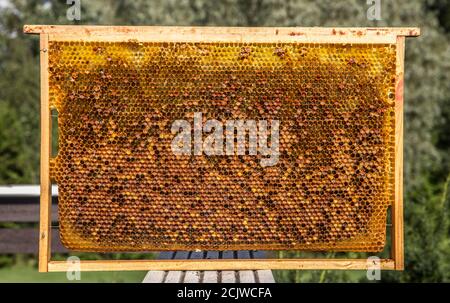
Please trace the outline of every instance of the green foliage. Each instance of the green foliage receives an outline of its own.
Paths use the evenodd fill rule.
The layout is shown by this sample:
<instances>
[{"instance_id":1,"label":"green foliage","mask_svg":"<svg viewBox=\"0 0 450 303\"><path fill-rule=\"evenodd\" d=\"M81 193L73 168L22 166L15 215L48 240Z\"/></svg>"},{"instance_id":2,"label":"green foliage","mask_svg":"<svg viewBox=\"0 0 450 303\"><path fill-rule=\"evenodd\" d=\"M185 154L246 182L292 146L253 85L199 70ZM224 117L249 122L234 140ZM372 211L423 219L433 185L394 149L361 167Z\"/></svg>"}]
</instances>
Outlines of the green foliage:
<instances>
[{"instance_id":1,"label":"green foliage","mask_svg":"<svg viewBox=\"0 0 450 303\"><path fill-rule=\"evenodd\" d=\"M450 282L450 258L449 254L450 244L448 235L449 227L449 218L447 210L450 202L448 192L448 187L450 178L444 185L444 190L435 187L428 182L424 183L419 195L414 195L411 200L415 203L410 207L406 205L408 215L405 227L405 258L406 262L405 271L401 273L392 272L383 274L384 281L416 282L414 281L427 282Z\"/></svg>"},{"instance_id":2,"label":"green foliage","mask_svg":"<svg viewBox=\"0 0 450 303\"><path fill-rule=\"evenodd\" d=\"M450 6L446 0L382 1L382 21L370 21L366 19L367 1L353 0L338 1L330 0L317 1L313 0L220 0L216 1L198 0L132 0L82 1L82 23L89 24L252 26L420 26L423 32L422 37L407 40L405 87L405 165L404 169L405 185L405 225L406 267L404 272L382 272L383 281L450 281L449 212L450 130L450 50L449 44L450 18ZM38 45L36 37L25 36L21 33L23 24L74 24L67 21L65 1L12 0L10 8L0 9L0 183L38 183L39 147L39 84ZM322 271L310 272L276 271L278 280L303 282L310 281L322 282L337 281L366 281L364 272Z\"/></svg>"},{"instance_id":3,"label":"green foliage","mask_svg":"<svg viewBox=\"0 0 450 303\"><path fill-rule=\"evenodd\" d=\"M14 265L10 267L0 268L0 283L29 283L33 282L46 283L139 283L144 279L146 272L138 271L106 272L81 272L80 279L79 281L72 281L68 280L65 272L39 273L36 267L32 267L27 264L22 262Z\"/></svg>"},{"instance_id":4,"label":"green foliage","mask_svg":"<svg viewBox=\"0 0 450 303\"><path fill-rule=\"evenodd\" d=\"M447 0L432 0L434 1L429 1L428 6L429 9L433 11L437 16L440 24L448 33L450 30L450 2Z\"/></svg>"},{"instance_id":5,"label":"green foliage","mask_svg":"<svg viewBox=\"0 0 450 303\"><path fill-rule=\"evenodd\" d=\"M18 183L25 178L29 177L34 168L29 165L29 160L26 153L24 152L28 147L23 137L19 136L23 133L23 127L20 121L19 116L15 110L5 102L1 102L0 105L0 183Z\"/></svg>"}]
</instances>

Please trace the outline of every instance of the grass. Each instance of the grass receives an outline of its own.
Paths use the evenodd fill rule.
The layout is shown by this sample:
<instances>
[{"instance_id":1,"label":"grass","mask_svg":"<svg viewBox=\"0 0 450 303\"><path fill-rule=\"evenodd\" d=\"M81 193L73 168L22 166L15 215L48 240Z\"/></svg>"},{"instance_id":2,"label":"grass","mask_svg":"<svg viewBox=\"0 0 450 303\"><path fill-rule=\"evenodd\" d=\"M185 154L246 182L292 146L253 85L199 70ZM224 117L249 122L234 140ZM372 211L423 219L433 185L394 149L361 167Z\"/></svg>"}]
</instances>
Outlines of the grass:
<instances>
[{"instance_id":1,"label":"grass","mask_svg":"<svg viewBox=\"0 0 450 303\"><path fill-rule=\"evenodd\" d=\"M72 281L67 278L66 272L48 273L39 273L38 270L36 255L20 254L0 254L0 283L11 283L15 282L36 283L68 283L81 282L90 283L94 282L99 283L141 283L148 271L138 271L82 272L80 273L81 277L81 281ZM88 253L71 253L70 256L76 256L83 260L120 259L154 259L155 253L147 253L143 254L137 253L120 253L110 254ZM51 257L55 260L66 260L69 254L55 254Z\"/></svg>"},{"instance_id":2,"label":"grass","mask_svg":"<svg viewBox=\"0 0 450 303\"><path fill-rule=\"evenodd\" d=\"M81 280L77 281L71 281L67 279L65 272L57 273L39 273L36 267L24 264L16 265L0 268L0 283L24 282L31 283L75 283L79 282L90 283L96 282L99 283L114 283L118 282L133 283L141 283L146 273L147 272L137 271L111 272L81 272Z\"/></svg>"}]
</instances>

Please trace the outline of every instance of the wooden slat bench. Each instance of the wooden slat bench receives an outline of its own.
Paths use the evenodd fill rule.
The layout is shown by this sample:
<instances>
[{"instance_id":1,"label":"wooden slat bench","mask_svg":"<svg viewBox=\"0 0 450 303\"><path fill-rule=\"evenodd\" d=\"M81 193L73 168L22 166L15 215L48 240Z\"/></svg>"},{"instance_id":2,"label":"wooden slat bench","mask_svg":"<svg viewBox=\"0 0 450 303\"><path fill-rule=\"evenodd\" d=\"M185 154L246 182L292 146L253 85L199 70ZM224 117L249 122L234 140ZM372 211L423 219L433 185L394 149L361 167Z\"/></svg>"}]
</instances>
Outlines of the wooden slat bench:
<instances>
[{"instance_id":1,"label":"wooden slat bench","mask_svg":"<svg viewBox=\"0 0 450 303\"><path fill-rule=\"evenodd\" d=\"M246 270L244 271L149 271L146 276L143 282L148 283L162 282L167 283L248 283L273 283L274 279L271 270L258 270L256 271ZM17 186L0 186L0 223L31 223L35 225L39 220L39 186L24 186L21 185ZM36 227L14 228L0 228L0 254L12 254L17 253L38 254L38 241L39 231L37 225ZM264 252L260 251L228 251L220 252L216 251L200 252L193 252L179 251L177 252L163 252L159 254L159 259L205 259L264 258ZM52 219L54 227L52 231L52 252L61 253L70 253L62 244L60 240L58 227L57 198L57 190L56 186L52 190L53 194L52 205Z\"/></svg>"},{"instance_id":2,"label":"wooden slat bench","mask_svg":"<svg viewBox=\"0 0 450 303\"><path fill-rule=\"evenodd\" d=\"M39 221L39 186L35 185L15 185L13 186L0 186L0 224L6 224L7 227L0 228L0 254L12 254L17 253L38 254L38 244L39 232L37 224ZM58 253L67 253L68 251L61 243L57 226L58 222L57 203L57 188L55 185L52 190L53 194L52 201L52 223L55 227L52 232L52 251ZM27 227L17 228L8 223L31 223Z\"/></svg>"},{"instance_id":3,"label":"wooden slat bench","mask_svg":"<svg viewBox=\"0 0 450 303\"><path fill-rule=\"evenodd\" d=\"M143 281L143 283L275 283L271 270L244 270L242 271L149 271ZM220 252L216 251L196 252L177 251L179 252L161 252L158 259L233 259L237 258L241 259L252 258L264 258L264 252L260 251L228 251Z\"/></svg>"}]
</instances>

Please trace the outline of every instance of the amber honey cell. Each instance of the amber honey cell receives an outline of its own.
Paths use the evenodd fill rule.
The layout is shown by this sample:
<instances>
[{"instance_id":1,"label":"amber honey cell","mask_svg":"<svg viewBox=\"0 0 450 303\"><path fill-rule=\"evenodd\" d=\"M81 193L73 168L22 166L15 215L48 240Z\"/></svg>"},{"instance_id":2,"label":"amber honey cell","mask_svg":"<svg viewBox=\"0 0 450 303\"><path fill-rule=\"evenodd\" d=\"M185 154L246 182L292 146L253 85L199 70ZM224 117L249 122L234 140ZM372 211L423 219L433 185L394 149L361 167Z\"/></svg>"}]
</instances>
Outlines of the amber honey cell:
<instances>
[{"instance_id":1,"label":"amber honey cell","mask_svg":"<svg viewBox=\"0 0 450 303\"><path fill-rule=\"evenodd\" d=\"M381 251L385 245L387 209L393 196L395 121L394 95L396 51L394 44L372 44L242 43L65 42L51 41L49 46L50 106L58 111L59 143L58 156L52 161L51 176L59 186L59 216L61 237L64 245L73 250L88 251L210 250L262 249L330 251ZM224 123L229 120L279 120L279 159L276 165L265 167L260 166L261 155L175 155L171 150L173 122L180 119L191 121L195 112L201 112L204 119L215 119Z\"/></svg>"}]
</instances>

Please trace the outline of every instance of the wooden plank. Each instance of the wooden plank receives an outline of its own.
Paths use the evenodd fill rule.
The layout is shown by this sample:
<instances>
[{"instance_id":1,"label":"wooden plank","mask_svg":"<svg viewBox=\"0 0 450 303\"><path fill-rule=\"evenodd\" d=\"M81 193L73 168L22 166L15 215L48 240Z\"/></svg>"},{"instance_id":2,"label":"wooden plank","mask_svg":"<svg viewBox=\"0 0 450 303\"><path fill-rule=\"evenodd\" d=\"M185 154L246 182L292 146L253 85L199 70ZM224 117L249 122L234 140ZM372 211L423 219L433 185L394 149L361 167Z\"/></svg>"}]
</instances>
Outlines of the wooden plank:
<instances>
[{"instance_id":1,"label":"wooden plank","mask_svg":"<svg viewBox=\"0 0 450 303\"><path fill-rule=\"evenodd\" d=\"M237 252L237 257L240 259L249 259L251 258L250 253L250 251L246 250L240 250L238 251Z\"/></svg>"},{"instance_id":2,"label":"wooden plank","mask_svg":"<svg viewBox=\"0 0 450 303\"><path fill-rule=\"evenodd\" d=\"M218 281L218 272L214 269L210 270L206 269L207 271L206 270L203 274L203 283L217 283ZM214 262L214 260L219 258L219 253L216 251L208 251L206 257L206 259L208 259L210 261ZM202 261L208 261L206 260L204 260Z\"/></svg>"},{"instance_id":3,"label":"wooden plank","mask_svg":"<svg viewBox=\"0 0 450 303\"><path fill-rule=\"evenodd\" d=\"M143 283L163 283L168 273L167 271L159 270L152 270L148 271L142 282ZM175 252L169 251L163 251L165 252L161 252L158 256L158 259L163 260L170 260L174 258L175 254Z\"/></svg>"},{"instance_id":4,"label":"wooden plank","mask_svg":"<svg viewBox=\"0 0 450 303\"><path fill-rule=\"evenodd\" d=\"M217 35L248 34L256 36L268 35L271 36L296 36L300 37L306 35L333 36L350 36L354 37L375 36L385 36L389 35L400 36L420 36L420 28L414 27L207 27L173 26L117 26L67 25L25 25L23 30L25 34L53 33L64 34L85 35L85 36L118 34L125 35L152 33L169 36L173 33L178 33L184 35L209 35L213 34Z\"/></svg>"},{"instance_id":5,"label":"wooden plank","mask_svg":"<svg viewBox=\"0 0 450 303\"><path fill-rule=\"evenodd\" d=\"M250 283L261 282L274 283L274 279L271 271L269 270L256 271L246 270L237 272L237 280L235 271L225 271L231 274L232 280L242 283ZM166 271L149 271L144 279L143 283L161 283L165 281L165 276L169 273ZM184 278L182 278L180 282L187 283L198 283L202 282L202 275L204 275L202 271L186 271ZM207 271L207 275L205 283L218 281L218 275L217 271ZM248 259L254 256L254 252L244 251L237 251L237 257L243 259ZM206 257L205 252L191 252L188 257L190 259L202 259ZM175 254L169 252L160 253L160 258L169 259ZM234 258L236 254L232 251L225 252L225 258ZM210 252L209 255L210 260L220 256L219 252ZM225 278L220 281L227 283L224 280L231 278L225 275ZM261 272L260 277L255 273ZM265 254L256 254L262 256Z\"/></svg>"},{"instance_id":6,"label":"wooden plank","mask_svg":"<svg viewBox=\"0 0 450 303\"><path fill-rule=\"evenodd\" d=\"M206 257L207 260L214 260L219 258L219 252L217 251L208 251Z\"/></svg>"},{"instance_id":7,"label":"wooden plank","mask_svg":"<svg viewBox=\"0 0 450 303\"><path fill-rule=\"evenodd\" d=\"M236 272L234 271L222 271L220 275L221 277L221 283L236 283L238 282L236 278ZM225 259L234 259L235 257L235 252L233 251L223 251L222 254L222 258Z\"/></svg>"},{"instance_id":8,"label":"wooden plank","mask_svg":"<svg viewBox=\"0 0 450 303\"><path fill-rule=\"evenodd\" d=\"M254 251L250 251L251 257L253 259L261 259L266 258L266 254L265 251L257 250L252 250Z\"/></svg>"},{"instance_id":9,"label":"wooden plank","mask_svg":"<svg viewBox=\"0 0 450 303\"><path fill-rule=\"evenodd\" d=\"M195 251L191 252L191 253L189 257L191 259L202 259L206 257L204 251Z\"/></svg>"},{"instance_id":10,"label":"wooden plank","mask_svg":"<svg viewBox=\"0 0 450 303\"><path fill-rule=\"evenodd\" d=\"M80 267L82 271L122 271L129 270L203 270L207 271L224 270L253 270L274 269L285 270L289 269L296 270L328 269L355 270L368 270L367 259L256 259L252 260L228 259L207 260L202 260L101 260L81 260ZM65 271L69 268L66 261L50 261L48 265L48 270L52 272ZM394 261L391 259L381 259L380 264L380 268L386 270L394 270Z\"/></svg>"},{"instance_id":11,"label":"wooden plank","mask_svg":"<svg viewBox=\"0 0 450 303\"><path fill-rule=\"evenodd\" d=\"M175 254L174 259L188 259L190 252L188 251L177 251Z\"/></svg>"},{"instance_id":12,"label":"wooden plank","mask_svg":"<svg viewBox=\"0 0 450 303\"><path fill-rule=\"evenodd\" d=\"M29 34L48 33L51 41L89 41L94 42L98 41L119 42L228 42L237 43L241 42L266 43L291 42L312 43L342 43L351 44L356 43L370 44L384 43L396 44L396 36L420 36L420 28L344 28L322 27L305 28L299 27L203 27L125 26L66 26L44 25L24 25L24 32Z\"/></svg>"},{"instance_id":13,"label":"wooden plank","mask_svg":"<svg viewBox=\"0 0 450 303\"><path fill-rule=\"evenodd\" d=\"M34 198L39 199L40 195L40 185L24 185L18 184L20 185L0 185L0 201L6 201L10 198L30 199ZM52 185L52 193L53 197L58 197L58 189L57 185Z\"/></svg>"},{"instance_id":14,"label":"wooden plank","mask_svg":"<svg viewBox=\"0 0 450 303\"><path fill-rule=\"evenodd\" d=\"M9 198L7 203L0 202L0 222L39 222L39 198L26 199L30 201L23 202L21 197L20 199L14 198ZM52 203L52 211L51 216L52 222L57 222L58 218L57 205Z\"/></svg>"},{"instance_id":15,"label":"wooden plank","mask_svg":"<svg viewBox=\"0 0 450 303\"><path fill-rule=\"evenodd\" d=\"M392 206L392 249L391 256L395 262L395 270L404 270L404 257L403 212L403 112L404 76L404 65L405 43L405 37L397 37L396 54L396 73L395 96L395 193L394 202Z\"/></svg>"},{"instance_id":16,"label":"wooden plank","mask_svg":"<svg viewBox=\"0 0 450 303\"><path fill-rule=\"evenodd\" d=\"M169 260L174 258L175 254L175 252L171 251L164 251L159 254L158 259L165 260Z\"/></svg>"},{"instance_id":17,"label":"wooden plank","mask_svg":"<svg viewBox=\"0 0 450 303\"><path fill-rule=\"evenodd\" d=\"M275 283L275 280L273 274L271 270L256 270L255 273L255 279L257 283ZM250 251L251 258L254 259L262 259L266 257L266 252L262 251Z\"/></svg>"},{"instance_id":18,"label":"wooden plank","mask_svg":"<svg viewBox=\"0 0 450 303\"><path fill-rule=\"evenodd\" d=\"M15 253L36 254L37 256L39 245L39 230L35 228L7 229L2 228L4 229L0 229L0 253ZM65 253L70 252L62 244L60 240L59 230L54 230L52 233L52 251L60 253Z\"/></svg>"},{"instance_id":19,"label":"wooden plank","mask_svg":"<svg viewBox=\"0 0 450 303\"><path fill-rule=\"evenodd\" d=\"M275 283L275 280L273 274L271 270L257 270L255 273L256 278L255 278L257 283Z\"/></svg>"},{"instance_id":20,"label":"wooden plank","mask_svg":"<svg viewBox=\"0 0 450 303\"><path fill-rule=\"evenodd\" d=\"M180 283L182 279L182 271L168 271L164 281L164 283Z\"/></svg>"},{"instance_id":21,"label":"wooden plank","mask_svg":"<svg viewBox=\"0 0 450 303\"><path fill-rule=\"evenodd\" d=\"M172 270L174 271L169 271L167 274L164 282L167 283L179 283L183 281L184 276L184 272L179 270ZM174 260L184 260L188 258L189 254L189 252L185 251L179 251L175 253Z\"/></svg>"},{"instance_id":22,"label":"wooden plank","mask_svg":"<svg viewBox=\"0 0 450 303\"><path fill-rule=\"evenodd\" d=\"M183 283L200 283L201 281L202 272L200 271L186 271ZM191 252L189 259L203 259L204 257L204 252Z\"/></svg>"},{"instance_id":23,"label":"wooden plank","mask_svg":"<svg viewBox=\"0 0 450 303\"><path fill-rule=\"evenodd\" d=\"M255 273L253 270L242 270L237 272L239 280L239 283L254 283L256 282ZM252 257L251 256L249 251L237 251L237 255L239 259L249 259Z\"/></svg>"},{"instance_id":24,"label":"wooden plank","mask_svg":"<svg viewBox=\"0 0 450 303\"><path fill-rule=\"evenodd\" d=\"M146 275L142 283L163 283L166 273L165 271L149 271Z\"/></svg>"},{"instance_id":25,"label":"wooden plank","mask_svg":"<svg viewBox=\"0 0 450 303\"><path fill-rule=\"evenodd\" d=\"M202 283L218 283L218 272L214 270L206 270L208 271L204 271L203 275L203 279Z\"/></svg>"},{"instance_id":26,"label":"wooden plank","mask_svg":"<svg viewBox=\"0 0 450 303\"><path fill-rule=\"evenodd\" d=\"M40 162L40 223L39 246L39 272L48 272L48 265L51 255L51 199L52 195L51 191L50 170L51 146L51 120L49 100L49 85L48 62L48 34L40 33L40 64L41 108L41 139Z\"/></svg>"}]
</instances>

